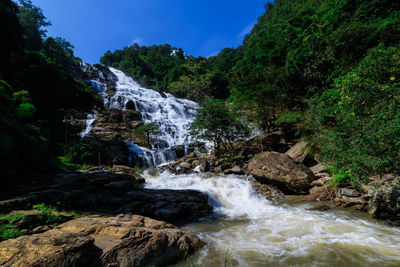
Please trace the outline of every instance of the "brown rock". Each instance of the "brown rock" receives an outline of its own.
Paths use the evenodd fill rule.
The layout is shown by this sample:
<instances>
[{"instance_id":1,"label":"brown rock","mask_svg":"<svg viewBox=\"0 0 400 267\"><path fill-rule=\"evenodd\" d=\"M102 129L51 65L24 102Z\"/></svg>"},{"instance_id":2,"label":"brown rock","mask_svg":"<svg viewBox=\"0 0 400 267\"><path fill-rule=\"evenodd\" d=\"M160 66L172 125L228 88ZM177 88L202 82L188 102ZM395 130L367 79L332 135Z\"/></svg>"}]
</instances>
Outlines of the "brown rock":
<instances>
[{"instance_id":1,"label":"brown rock","mask_svg":"<svg viewBox=\"0 0 400 267\"><path fill-rule=\"evenodd\" d=\"M306 165L307 166L313 166L317 163L311 156L308 149L307 148L308 143L304 141L302 141L297 143L285 153L291 158L294 159L296 163L302 163Z\"/></svg>"},{"instance_id":2,"label":"brown rock","mask_svg":"<svg viewBox=\"0 0 400 267\"><path fill-rule=\"evenodd\" d=\"M253 175L258 180L264 183L274 185L284 192L287 192L297 194L307 194L311 186L310 185L314 177L311 171L307 168L298 165L291 159L287 155L275 152L264 152L256 155L254 158L250 160L247 169L248 173Z\"/></svg>"},{"instance_id":3,"label":"brown rock","mask_svg":"<svg viewBox=\"0 0 400 267\"><path fill-rule=\"evenodd\" d=\"M162 266L173 264L191 254L206 244L193 234L177 229L174 225L140 216L132 216L106 217L83 217L58 226L54 229L47 232L5 241L0 243L0 266L66 266Z\"/></svg>"},{"instance_id":4,"label":"brown rock","mask_svg":"<svg viewBox=\"0 0 400 267\"><path fill-rule=\"evenodd\" d=\"M56 229L54 229L43 233L27 236L23 236L16 239L7 240L0 243L0 266L36 266L40 267L79 266L85 266L91 260L90 253L93 247L94 239L82 233L74 233L66 232Z\"/></svg>"},{"instance_id":5,"label":"brown rock","mask_svg":"<svg viewBox=\"0 0 400 267\"><path fill-rule=\"evenodd\" d=\"M336 193L333 189L331 189L325 186L322 187L314 187L310 189L310 195L306 198L313 201L326 201L335 199Z\"/></svg>"}]
</instances>

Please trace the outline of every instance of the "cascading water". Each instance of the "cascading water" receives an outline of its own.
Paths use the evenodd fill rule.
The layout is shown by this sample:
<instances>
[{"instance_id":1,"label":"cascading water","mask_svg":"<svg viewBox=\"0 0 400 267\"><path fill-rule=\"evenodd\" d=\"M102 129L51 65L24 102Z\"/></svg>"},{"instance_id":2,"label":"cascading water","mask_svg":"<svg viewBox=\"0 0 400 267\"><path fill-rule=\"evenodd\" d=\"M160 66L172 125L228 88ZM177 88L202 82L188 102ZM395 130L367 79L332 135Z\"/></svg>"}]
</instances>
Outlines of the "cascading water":
<instances>
[{"instance_id":1,"label":"cascading water","mask_svg":"<svg viewBox=\"0 0 400 267\"><path fill-rule=\"evenodd\" d=\"M146 187L156 189L194 189L208 193L216 215L198 222L185 226L184 229L197 234L209 245L179 266L189 266L193 263L197 266L400 266L400 229L369 218L365 213L338 209L326 212L312 211L308 210L313 204L305 202L297 202L291 203L286 200L275 202L268 201L256 194L253 189L250 181L237 176L230 176L226 177L218 176L210 178L203 174L175 175L166 172L157 177L146 175Z\"/></svg>"},{"instance_id":2,"label":"cascading water","mask_svg":"<svg viewBox=\"0 0 400 267\"><path fill-rule=\"evenodd\" d=\"M127 109L128 104L135 110L141 113L144 123L158 123L161 134L156 137L158 139L154 143L152 149L144 148L130 142L126 142L126 146L131 152L131 156L130 160L134 160L139 165L153 166L168 162L175 159L176 155L172 147L178 145L186 146L194 140L188 135L189 128L196 115L196 109L200 106L196 103L189 100L177 98L170 94L166 93L160 93L153 90L144 88L128 76L121 71L110 67L110 71L116 76L116 92L110 97L106 92L107 86L98 79L88 81L90 84L102 97L106 108ZM86 136L90 134L95 117L88 115L86 122L86 129L79 135ZM97 70L100 78L104 79L104 75L101 71ZM88 65L84 64L81 69L86 72Z\"/></svg>"},{"instance_id":3,"label":"cascading water","mask_svg":"<svg viewBox=\"0 0 400 267\"><path fill-rule=\"evenodd\" d=\"M140 163L144 163L148 166L159 165L175 159L176 157L172 147L176 145L186 145L193 141L188 135L188 131L191 123L196 115L196 110L199 106L193 101L177 98L170 94L166 93L161 93L148 89L142 87L130 77L118 70L110 68L112 72L118 79L116 85L116 92L108 101L108 108L125 109L129 103L133 106L135 110L141 113L143 121L147 123L153 122L158 124L161 133L157 138L159 142L155 142L152 149L143 148L127 141L127 146L132 153L135 160Z\"/></svg>"}]
</instances>

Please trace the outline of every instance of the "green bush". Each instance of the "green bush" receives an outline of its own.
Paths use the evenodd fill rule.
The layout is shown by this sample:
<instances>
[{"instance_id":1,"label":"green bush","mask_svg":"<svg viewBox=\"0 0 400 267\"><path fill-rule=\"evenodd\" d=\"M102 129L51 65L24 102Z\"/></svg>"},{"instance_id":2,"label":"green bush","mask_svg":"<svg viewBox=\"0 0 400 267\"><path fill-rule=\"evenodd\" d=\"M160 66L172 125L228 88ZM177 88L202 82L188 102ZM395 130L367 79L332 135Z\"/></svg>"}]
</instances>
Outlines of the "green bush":
<instances>
[{"instance_id":1,"label":"green bush","mask_svg":"<svg viewBox=\"0 0 400 267\"><path fill-rule=\"evenodd\" d=\"M336 167L350 171L356 177L360 179L376 174L380 174L392 172L400 173L400 50L400 46L388 47L381 45L370 51L357 67L345 75L335 79L334 87L311 99L307 124L313 134L310 139L321 151L322 159L327 162L334 162Z\"/></svg>"},{"instance_id":2,"label":"green bush","mask_svg":"<svg viewBox=\"0 0 400 267\"><path fill-rule=\"evenodd\" d=\"M42 204L37 204L33 206L33 209L35 209L42 213L46 218L46 223L53 225L62 222L63 220L61 215L54 206L43 204L45 203L40 203Z\"/></svg>"},{"instance_id":3,"label":"green bush","mask_svg":"<svg viewBox=\"0 0 400 267\"><path fill-rule=\"evenodd\" d=\"M82 138L74 142L68 147L67 152L67 158L71 163L80 164L89 164L98 165L98 164L111 165L109 164L112 160L112 155L110 151L105 144L98 140L90 137L85 137L87 138Z\"/></svg>"}]
</instances>

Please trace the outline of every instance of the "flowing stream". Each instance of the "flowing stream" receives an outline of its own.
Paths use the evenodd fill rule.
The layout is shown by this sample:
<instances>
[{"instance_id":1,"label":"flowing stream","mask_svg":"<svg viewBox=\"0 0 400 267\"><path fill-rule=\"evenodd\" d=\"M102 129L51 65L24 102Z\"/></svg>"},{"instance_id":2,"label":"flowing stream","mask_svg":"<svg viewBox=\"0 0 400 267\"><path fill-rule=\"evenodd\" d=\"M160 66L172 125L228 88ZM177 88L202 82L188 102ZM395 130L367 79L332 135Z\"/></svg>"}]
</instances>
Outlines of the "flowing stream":
<instances>
[{"instance_id":1,"label":"flowing stream","mask_svg":"<svg viewBox=\"0 0 400 267\"><path fill-rule=\"evenodd\" d=\"M146 188L161 189L195 189L209 194L209 203L214 207L214 215L183 227L183 228L200 236L208 245L177 266L336 266L400 266L400 228L389 226L384 222L371 219L365 213L340 209L323 212L307 210L317 204L298 200L290 200L268 201L254 192L249 178L236 176L213 176L201 173L186 175L176 175L165 172L154 177L145 172ZM140 112L145 123L154 122L159 123L162 134L159 138L161 142L149 149L127 142L127 146L132 153L132 159L148 166L158 165L172 160L176 157L171 146L180 145L187 146L192 141L188 136L188 128L195 117L198 104L189 100L179 99L169 94L164 94L142 87L121 71L111 68L111 72L117 77L115 94L110 98L105 92L106 86L98 80L89 81L102 97L107 108L126 109L129 104ZM87 127L82 136L89 135L96 114L87 117ZM100 72L99 76L105 77Z\"/></svg>"},{"instance_id":2,"label":"flowing stream","mask_svg":"<svg viewBox=\"0 0 400 267\"><path fill-rule=\"evenodd\" d=\"M184 226L183 229L195 233L208 243L206 247L177 266L315 266L400 266L400 229L370 218L366 213L341 209L336 209L327 212L313 211L307 210L318 203L295 200L282 200L274 202L266 200L254 192L250 181L238 176L214 176L210 177L206 174L175 175L166 172L156 177L146 174L146 187L157 189L195 189L210 194L210 203L214 208L215 215L197 222Z\"/></svg>"}]
</instances>

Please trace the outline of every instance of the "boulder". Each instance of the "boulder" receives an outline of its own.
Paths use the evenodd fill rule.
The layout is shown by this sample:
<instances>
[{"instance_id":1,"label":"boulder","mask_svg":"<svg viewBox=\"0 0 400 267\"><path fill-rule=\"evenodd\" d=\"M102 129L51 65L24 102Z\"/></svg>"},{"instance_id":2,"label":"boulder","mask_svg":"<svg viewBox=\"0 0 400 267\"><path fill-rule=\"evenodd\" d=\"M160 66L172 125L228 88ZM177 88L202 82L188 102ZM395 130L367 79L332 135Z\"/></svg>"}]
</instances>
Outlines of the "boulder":
<instances>
[{"instance_id":1,"label":"boulder","mask_svg":"<svg viewBox=\"0 0 400 267\"><path fill-rule=\"evenodd\" d=\"M297 165L295 161L291 159L288 155L276 152L265 152L258 154L250 160L247 166L247 172L263 183L275 185L277 187L285 193L298 194L307 194L311 186L314 176L312 172L308 168Z\"/></svg>"},{"instance_id":2,"label":"boulder","mask_svg":"<svg viewBox=\"0 0 400 267\"><path fill-rule=\"evenodd\" d=\"M275 200L284 198L285 196L280 190L273 186L265 184L263 184L258 181L254 181L252 184L252 186L256 192L265 198L269 200Z\"/></svg>"},{"instance_id":3,"label":"boulder","mask_svg":"<svg viewBox=\"0 0 400 267\"><path fill-rule=\"evenodd\" d=\"M200 170L201 172L205 172L209 171L210 167L210 166L209 162L205 159L203 159L201 164L200 166Z\"/></svg>"},{"instance_id":4,"label":"boulder","mask_svg":"<svg viewBox=\"0 0 400 267\"><path fill-rule=\"evenodd\" d=\"M312 174L316 175L320 173L324 172L324 171L328 166L324 163L320 163L311 167L310 166L310 170L314 173Z\"/></svg>"},{"instance_id":5,"label":"boulder","mask_svg":"<svg viewBox=\"0 0 400 267\"><path fill-rule=\"evenodd\" d=\"M33 192L10 200L0 201L0 212L6 213L12 210L19 210L26 209L29 205L39 203L45 203L55 205L60 201L64 208L87 212L105 212L110 214L127 213L131 213L143 215L171 222L191 221L212 214L212 208L208 203L208 195L194 190L168 190L146 189L142 188L141 181L137 181L135 176L124 174L118 174L105 172L91 173L76 172L76 173L59 174L59 176L54 178L54 184L47 190Z\"/></svg>"},{"instance_id":6,"label":"boulder","mask_svg":"<svg viewBox=\"0 0 400 267\"><path fill-rule=\"evenodd\" d=\"M297 143L285 153L291 158L294 159L296 163L302 163L306 165L307 166L312 166L316 164L316 162L311 156L308 149L307 148L308 142L302 141Z\"/></svg>"},{"instance_id":7,"label":"boulder","mask_svg":"<svg viewBox=\"0 0 400 267\"><path fill-rule=\"evenodd\" d=\"M183 145L177 145L179 146L174 146L173 149L175 151L177 159L178 158L180 158L185 156L185 149Z\"/></svg>"},{"instance_id":8,"label":"boulder","mask_svg":"<svg viewBox=\"0 0 400 267\"><path fill-rule=\"evenodd\" d=\"M170 224L137 215L127 216L114 217L84 217L70 221L58 226L54 229L43 233L30 236L23 236L19 238L5 241L0 243L0 266L6 266L136 266L164 266L176 263L205 245L198 237L188 232L183 231Z\"/></svg>"},{"instance_id":9,"label":"boulder","mask_svg":"<svg viewBox=\"0 0 400 267\"><path fill-rule=\"evenodd\" d=\"M186 169L191 169L192 168L192 164L188 162L182 162L180 165L181 168Z\"/></svg>"},{"instance_id":10,"label":"boulder","mask_svg":"<svg viewBox=\"0 0 400 267\"><path fill-rule=\"evenodd\" d=\"M16 239L10 239L0 243L0 266L29 266L52 267L83 266L87 266L92 258L91 254L94 244L94 239L91 237L83 233L76 233L66 232L58 229L54 229L40 234L36 234L29 236L22 236Z\"/></svg>"},{"instance_id":11,"label":"boulder","mask_svg":"<svg viewBox=\"0 0 400 267\"><path fill-rule=\"evenodd\" d=\"M365 193L362 197L365 203L365 208L369 213L375 217L380 218L388 218L396 220L400 220L400 176L396 175L385 175L378 179L377 179L364 188ZM380 179L383 183L378 182Z\"/></svg>"},{"instance_id":12,"label":"boulder","mask_svg":"<svg viewBox=\"0 0 400 267\"><path fill-rule=\"evenodd\" d=\"M357 191L353 189L346 188L342 188L338 190L338 193L339 197L345 196L348 197L356 197L360 196L360 193Z\"/></svg>"},{"instance_id":13,"label":"boulder","mask_svg":"<svg viewBox=\"0 0 400 267\"><path fill-rule=\"evenodd\" d=\"M323 201L334 200L336 195L336 192L332 189L326 186L322 186L324 187L313 187L310 189L310 193L307 197L308 200L317 201Z\"/></svg>"},{"instance_id":14,"label":"boulder","mask_svg":"<svg viewBox=\"0 0 400 267\"><path fill-rule=\"evenodd\" d=\"M232 167L232 168L224 170L224 174L235 174L239 175L244 174L244 171L238 166L236 165Z\"/></svg>"}]
</instances>

